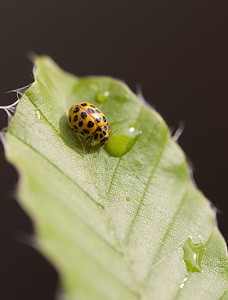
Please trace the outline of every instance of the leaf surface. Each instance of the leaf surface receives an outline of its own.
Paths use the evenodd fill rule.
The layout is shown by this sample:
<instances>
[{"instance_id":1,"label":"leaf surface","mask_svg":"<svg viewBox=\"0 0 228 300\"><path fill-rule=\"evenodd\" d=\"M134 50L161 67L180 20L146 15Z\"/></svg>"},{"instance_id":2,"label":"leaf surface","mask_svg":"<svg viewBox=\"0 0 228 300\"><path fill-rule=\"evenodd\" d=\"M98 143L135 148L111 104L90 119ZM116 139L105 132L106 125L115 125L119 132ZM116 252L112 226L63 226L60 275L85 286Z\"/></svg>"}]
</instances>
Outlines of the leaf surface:
<instances>
[{"instance_id":1,"label":"leaf surface","mask_svg":"<svg viewBox=\"0 0 228 300\"><path fill-rule=\"evenodd\" d=\"M167 125L157 113L143 103L123 83L108 77L94 77L78 78L62 71L50 58L43 56L36 59L35 82L24 94L17 108L16 114L9 125L7 136L8 151L7 157L19 170L20 178L18 195L21 203L33 219L36 227L36 239L41 250L57 268L61 276L63 291L70 299L112 300L189 299L227 299L228 281L228 265L226 245L217 228L213 212L207 200L193 185L189 176L185 156L177 144L172 140ZM78 148L79 138L70 128L67 121L68 111L72 105L82 101L86 101L94 104L102 110L111 125L111 132L117 130L98 155L99 144L89 153L89 144Z\"/></svg>"}]
</instances>

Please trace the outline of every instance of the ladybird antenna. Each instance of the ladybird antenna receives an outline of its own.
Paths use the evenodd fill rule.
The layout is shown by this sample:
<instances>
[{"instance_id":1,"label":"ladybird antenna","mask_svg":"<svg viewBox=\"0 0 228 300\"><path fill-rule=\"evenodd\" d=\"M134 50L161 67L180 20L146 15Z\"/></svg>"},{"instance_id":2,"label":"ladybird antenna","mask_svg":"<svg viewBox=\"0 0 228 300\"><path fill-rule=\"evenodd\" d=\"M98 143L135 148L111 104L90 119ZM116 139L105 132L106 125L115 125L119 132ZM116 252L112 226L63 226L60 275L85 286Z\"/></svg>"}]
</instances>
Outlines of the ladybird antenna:
<instances>
[{"instance_id":1,"label":"ladybird antenna","mask_svg":"<svg viewBox=\"0 0 228 300\"><path fill-rule=\"evenodd\" d=\"M117 129L113 132L112 133L109 137L109 139L119 130Z\"/></svg>"}]
</instances>

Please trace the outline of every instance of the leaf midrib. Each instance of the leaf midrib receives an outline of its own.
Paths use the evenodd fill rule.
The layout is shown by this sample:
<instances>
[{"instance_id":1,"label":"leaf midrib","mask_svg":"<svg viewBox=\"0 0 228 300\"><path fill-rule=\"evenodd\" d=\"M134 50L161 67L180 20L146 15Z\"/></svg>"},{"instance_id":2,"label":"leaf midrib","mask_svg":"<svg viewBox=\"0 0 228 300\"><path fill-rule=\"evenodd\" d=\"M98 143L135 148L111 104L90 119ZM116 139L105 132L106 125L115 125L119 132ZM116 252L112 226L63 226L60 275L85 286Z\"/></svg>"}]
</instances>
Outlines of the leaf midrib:
<instances>
[{"instance_id":1,"label":"leaf midrib","mask_svg":"<svg viewBox=\"0 0 228 300\"><path fill-rule=\"evenodd\" d=\"M139 285L140 285L135 276L135 272L131 269L131 265L129 264L129 260L126 254L127 254L124 248L125 248L123 244L121 242L115 230L113 229L115 235L118 242L119 242L120 248L123 252L118 251L117 249L113 247L113 245L109 243L90 226L82 219L78 216L83 223L84 224L93 232L105 242L110 247L117 253L123 257L126 261L128 265L129 270L132 274L140 293L140 300L142 297L142 293L141 289ZM45 160L51 165L62 175L63 175L74 184L81 190L100 208L100 204L85 191L80 185L69 176L65 173L56 165L38 151L24 140L20 138L14 134L9 130L9 133L13 136L19 140ZM39 110L43 120L44 121L56 132L56 138L60 138L64 139L60 132L52 125L40 110L32 101L28 95L26 95L27 98L34 107ZM106 207L104 207L104 209L106 213L108 218L110 218L109 214ZM107 192L106 199L107 199L109 192L111 188L111 184L110 183L108 194ZM113 171L113 174L112 178L114 178L116 169ZM99 190L96 186L94 183L94 187L96 187L97 189L101 196L101 194ZM116 168L117 168L118 165L121 159L120 157L119 159ZM144 300L148 300L145 297ZM128 289L130 288L126 286ZM69 206L68 209L70 209Z\"/></svg>"}]
</instances>

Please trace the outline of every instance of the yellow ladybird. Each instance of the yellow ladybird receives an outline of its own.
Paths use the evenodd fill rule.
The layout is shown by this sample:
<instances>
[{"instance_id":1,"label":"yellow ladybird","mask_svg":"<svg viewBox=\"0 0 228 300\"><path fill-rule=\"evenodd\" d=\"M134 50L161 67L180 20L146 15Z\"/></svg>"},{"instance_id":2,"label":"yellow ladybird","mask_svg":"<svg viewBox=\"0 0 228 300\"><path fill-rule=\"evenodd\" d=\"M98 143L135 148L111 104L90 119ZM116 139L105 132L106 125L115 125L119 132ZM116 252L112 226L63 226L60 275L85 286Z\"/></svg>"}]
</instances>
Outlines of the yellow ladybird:
<instances>
[{"instance_id":1,"label":"yellow ladybird","mask_svg":"<svg viewBox=\"0 0 228 300\"><path fill-rule=\"evenodd\" d=\"M82 102L71 107L68 114L68 121L70 126L75 132L84 137L88 140L95 142L100 142L103 148L109 138L110 127L103 113L94 105L86 102Z\"/></svg>"}]
</instances>

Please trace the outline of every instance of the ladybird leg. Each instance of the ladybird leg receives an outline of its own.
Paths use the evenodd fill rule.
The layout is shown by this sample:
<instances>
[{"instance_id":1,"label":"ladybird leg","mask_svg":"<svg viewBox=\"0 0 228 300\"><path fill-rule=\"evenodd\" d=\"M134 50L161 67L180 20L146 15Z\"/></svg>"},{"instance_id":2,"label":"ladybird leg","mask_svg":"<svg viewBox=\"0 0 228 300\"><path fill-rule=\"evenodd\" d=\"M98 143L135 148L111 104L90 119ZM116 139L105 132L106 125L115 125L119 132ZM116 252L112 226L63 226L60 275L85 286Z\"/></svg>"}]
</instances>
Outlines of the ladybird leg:
<instances>
[{"instance_id":1,"label":"ladybird leg","mask_svg":"<svg viewBox=\"0 0 228 300\"><path fill-rule=\"evenodd\" d=\"M78 145L79 148L87 139L84 139L83 141L82 139Z\"/></svg>"},{"instance_id":2,"label":"ladybird leg","mask_svg":"<svg viewBox=\"0 0 228 300\"><path fill-rule=\"evenodd\" d=\"M78 145L79 148L83 143L84 143L92 137L90 136L85 139L82 139Z\"/></svg>"},{"instance_id":3,"label":"ladybird leg","mask_svg":"<svg viewBox=\"0 0 228 300\"><path fill-rule=\"evenodd\" d=\"M105 146L106 142L103 144L102 145L99 149L97 154L98 156L100 152L103 147Z\"/></svg>"},{"instance_id":4,"label":"ladybird leg","mask_svg":"<svg viewBox=\"0 0 228 300\"><path fill-rule=\"evenodd\" d=\"M93 145L91 140L90 143L90 147L89 152L91 152L93 148Z\"/></svg>"},{"instance_id":5,"label":"ladybird leg","mask_svg":"<svg viewBox=\"0 0 228 300\"><path fill-rule=\"evenodd\" d=\"M97 153L98 156L100 152L100 151L105 145L104 143L99 149Z\"/></svg>"},{"instance_id":6,"label":"ladybird leg","mask_svg":"<svg viewBox=\"0 0 228 300\"><path fill-rule=\"evenodd\" d=\"M98 151L97 156L100 152L100 151L105 145L110 138L109 134L108 136L107 136L101 141L101 145L102 145Z\"/></svg>"},{"instance_id":7,"label":"ladybird leg","mask_svg":"<svg viewBox=\"0 0 228 300\"><path fill-rule=\"evenodd\" d=\"M92 141L94 136L98 130L99 127L92 133L93 134L86 139L90 139L90 147L89 152L91 152L93 148L93 144Z\"/></svg>"},{"instance_id":8,"label":"ladybird leg","mask_svg":"<svg viewBox=\"0 0 228 300\"><path fill-rule=\"evenodd\" d=\"M89 137L90 139L90 147L89 152L91 152L93 148L92 137L93 136Z\"/></svg>"}]
</instances>

